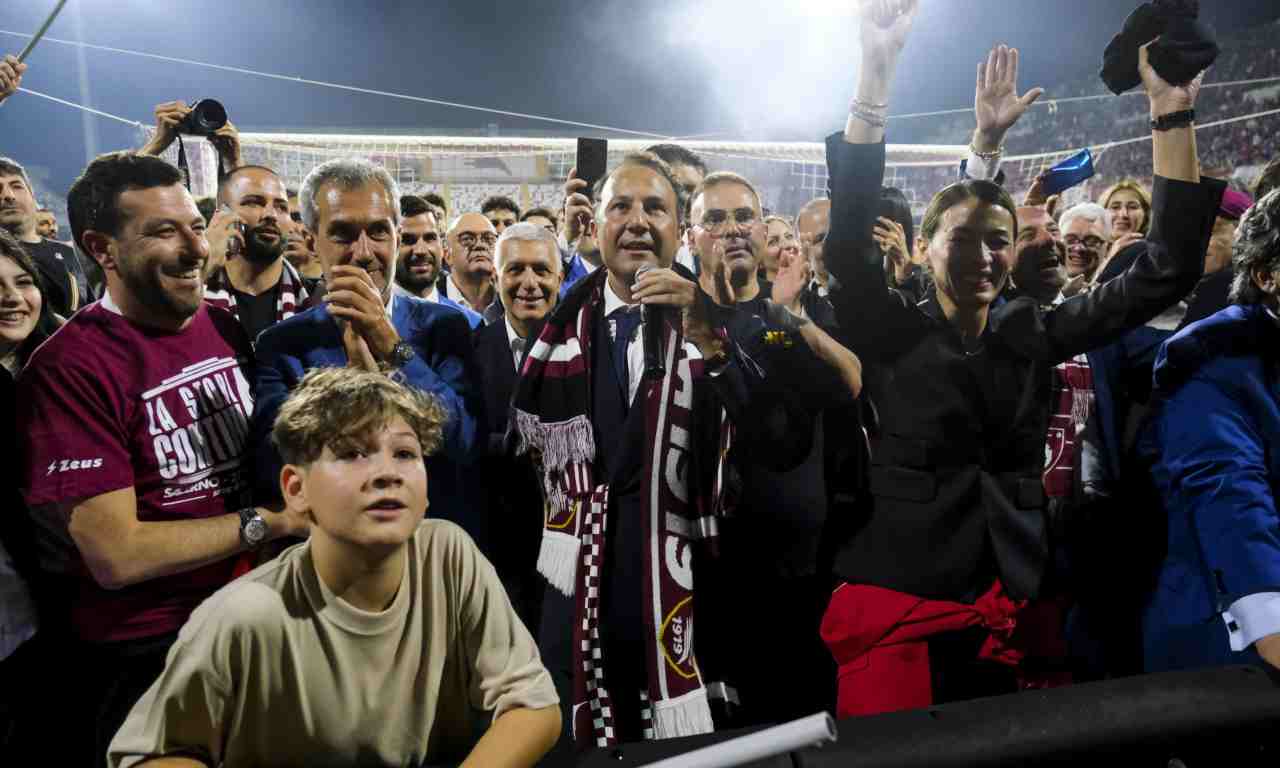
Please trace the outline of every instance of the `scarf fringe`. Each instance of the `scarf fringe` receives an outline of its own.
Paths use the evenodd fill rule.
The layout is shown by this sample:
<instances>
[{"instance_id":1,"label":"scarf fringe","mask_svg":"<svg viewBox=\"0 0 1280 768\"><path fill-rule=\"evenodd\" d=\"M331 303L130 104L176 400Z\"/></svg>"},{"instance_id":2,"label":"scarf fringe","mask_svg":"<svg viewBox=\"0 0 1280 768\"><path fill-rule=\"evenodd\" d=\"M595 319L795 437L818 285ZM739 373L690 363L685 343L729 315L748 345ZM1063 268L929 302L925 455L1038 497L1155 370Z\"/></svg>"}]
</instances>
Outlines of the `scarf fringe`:
<instances>
[{"instance_id":1,"label":"scarf fringe","mask_svg":"<svg viewBox=\"0 0 1280 768\"><path fill-rule=\"evenodd\" d=\"M519 433L518 451L524 454L530 447L541 450L543 464L548 472L559 472L571 462L590 463L595 457L594 435L590 420L585 414L576 416L564 422L542 423L537 415L516 409L516 421Z\"/></svg>"},{"instance_id":2,"label":"scarf fringe","mask_svg":"<svg viewBox=\"0 0 1280 768\"><path fill-rule=\"evenodd\" d=\"M662 739L681 737L714 732L714 725L706 689L701 687L675 699L652 702L654 739Z\"/></svg>"},{"instance_id":3,"label":"scarf fringe","mask_svg":"<svg viewBox=\"0 0 1280 768\"><path fill-rule=\"evenodd\" d=\"M575 585L581 545L580 540L570 535L553 531L544 531L537 561L537 571L544 576L550 584L567 597L574 597Z\"/></svg>"}]
</instances>

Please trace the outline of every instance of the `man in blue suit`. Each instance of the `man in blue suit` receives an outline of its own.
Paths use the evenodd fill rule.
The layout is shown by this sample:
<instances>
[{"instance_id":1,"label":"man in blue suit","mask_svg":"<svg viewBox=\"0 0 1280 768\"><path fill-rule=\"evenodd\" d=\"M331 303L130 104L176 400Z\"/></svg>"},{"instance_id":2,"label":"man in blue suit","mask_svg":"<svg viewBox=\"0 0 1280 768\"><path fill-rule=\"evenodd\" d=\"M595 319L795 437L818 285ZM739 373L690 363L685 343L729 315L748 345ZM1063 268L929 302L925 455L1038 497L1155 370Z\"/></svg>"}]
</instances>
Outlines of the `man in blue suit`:
<instances>
[{"instance_id":1,"label":"man in blue suit","mask_svg":"<svg viewBox=\"0 0 1280 768\"><path fill-rule=\"evenodd\" d=\"M1168 516L1167 552L1143 618L1145 668L1150 671L1264 661L1280 668L1280 525L1275 490L1280 479L1280 279L1280 192L1272 192L1256 204L1242 221L1234 251L1233 305L1180 331L1164 344L1155 361L1153 417L1139 445L1153 461L1152 475Z\"/></svg>"},{"instance_id":2,"label":"man in blue suit","mask_svg":"<svg viewBox=\"0 0 1280 768\"><path fill-rule=\"evenodd\" d=\"M412 296L454 308L464 314L473 330L485 324L482 315L449 298L437 289L437 282L441 277L443 257L443 223L437 220L426 199L412 195L405 195L400 198L400 244L393 291L397 295Z\"/></svg>"},{"instance_id":3,"label":"man in blue suit","mask_svg":"<svg viewBox=\"0 0 1280 768\"><path fill-rule=\"evenodd\" d=\"M322 304L274 326L260 337L256 351L256 403L250 432L255 458L255 492L261 504L277 502L281 459L269 436L281 404L309 369L326 366L388 371L402 382L435 396L449 413L442 452L428 460L430 516L458 522L479 542L484 542L479 505L473 498L475 483L464 481L477 444L477 423L484 405L473 371L469 321L457 309L393 292L399 242L400 196L396 183L386 170L362 159L337 159L317 166L304 181L298 198L304 223L315 235L316 251L325 272L327 291Z\"/></svg>"}]
</instances>

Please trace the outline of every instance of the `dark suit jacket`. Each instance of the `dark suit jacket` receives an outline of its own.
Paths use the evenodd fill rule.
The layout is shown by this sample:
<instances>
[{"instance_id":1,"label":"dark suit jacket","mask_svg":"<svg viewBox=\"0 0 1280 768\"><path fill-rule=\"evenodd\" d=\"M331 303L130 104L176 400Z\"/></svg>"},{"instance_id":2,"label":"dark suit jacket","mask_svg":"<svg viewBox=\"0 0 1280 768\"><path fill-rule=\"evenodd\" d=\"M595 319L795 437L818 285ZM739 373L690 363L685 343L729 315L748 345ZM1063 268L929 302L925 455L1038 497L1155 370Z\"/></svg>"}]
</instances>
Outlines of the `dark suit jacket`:
<instances>
[{"instance_id":1,"label":"dark suit jacket","mask_svg":"<svg viewBox=\"0 0 1280 768\"><path fill-rule=\"evenodd\" d=\"M1154 185L1153 223L1147 251L1122 277L1046 311L1024 296L994 307L977 351L967 351L933 295L917 307L885 287L882 256L870 237L884 168L884 145L851 145L838 133L826 142L832 191L831 229L824 247L827 266L843 287L831 296L844 334L862 359L877 367L872 395L879 411L880 433L872 445L869 517L839 552L835 571L848 582L872 584L927 598L972 601L999 578L1016 598L1036 596L1046 566L1048 548L1041 477L1053 368L1057 363L1121 337L1185 296L1195 285L1224 186L1211 180L1197 185L1157 178Z\"/></svg>"},{"instance_id":2,"label":"dark suit jacket","mask_svg":"<svg viewBox=\"0 0 1280 768\"><path fill-rule=\"evenodd\" d=\"M490 533L490 547L487 554L495 566L513 604L531 632L537 634L543 584L535 569L543 529L544 511L541 482L529 456L515 456L513 442L507 439L511 401L517 377L504 321L482 326L474 331L473 344L481 391L485 402L485 415L480 433L487 453L479 462L476 481L483 495L487 529Z\"/></svg>"},{"instance_id":3,"label":"dark suit jacket","mask_svg":"<svg viewBox=\"0 0 1280 768\"><path fill-rule=\"evenodd\" d=\"M483 401L477 388L467 319L455 309L416 298L396 296L391 320L401 338L414 348L416 356L399 371L406 384L436 397L448 415L441 451L428 459L430 516L461 524L483 547L485 538L474 489L462 470L478 457L477 425L483 417ZM269 327L260 336L256 347L255 404L250 436L255 468L255 500L265 504L280 499L279 480L282 461L271 439L271 429L279 409L309 369L346 366L347 360L338 323L322 304Z\"/></svg>"}]
</instances>

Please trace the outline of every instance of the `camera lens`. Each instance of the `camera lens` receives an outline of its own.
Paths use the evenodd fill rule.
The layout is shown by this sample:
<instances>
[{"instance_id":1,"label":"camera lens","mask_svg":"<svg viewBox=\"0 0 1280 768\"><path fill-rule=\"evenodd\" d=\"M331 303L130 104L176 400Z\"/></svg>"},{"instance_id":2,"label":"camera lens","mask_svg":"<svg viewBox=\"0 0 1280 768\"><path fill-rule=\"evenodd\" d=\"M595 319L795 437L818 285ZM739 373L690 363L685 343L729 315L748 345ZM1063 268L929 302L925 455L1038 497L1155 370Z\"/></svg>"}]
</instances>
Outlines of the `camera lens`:
<instances>
[{"instance_id":1,"label":"camera lens","mask_svg":"<svg viewBox=\"0 0 1280 768\"><path fill-rule=\"evenodd\" d=\"M227 114L225 108L218 101L211 99L204 99L195 103L188 118L194 133L203 134L214 134L227 123Z\"/></svg>"}]
</instances>

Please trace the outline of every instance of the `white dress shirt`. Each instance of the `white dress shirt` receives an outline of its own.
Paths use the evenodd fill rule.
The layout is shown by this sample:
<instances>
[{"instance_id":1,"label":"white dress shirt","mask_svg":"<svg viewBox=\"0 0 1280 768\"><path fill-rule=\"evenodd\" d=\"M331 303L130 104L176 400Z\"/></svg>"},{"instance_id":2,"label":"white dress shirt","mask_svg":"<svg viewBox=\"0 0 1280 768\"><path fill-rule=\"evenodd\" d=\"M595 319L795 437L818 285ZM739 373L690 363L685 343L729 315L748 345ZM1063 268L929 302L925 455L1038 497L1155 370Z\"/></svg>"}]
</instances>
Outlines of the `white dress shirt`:
<instances>
[{"instance_id":1,"label":"white dress shirt","mask_svg":"<svg viewBox=\"0 0 1280 768\"><path fill-rule=\"evenodd\" d=\"M519 372L520 361L525 348L526 340L518 334L509 320L504 316L504 322L506 327L507 335L515 369Z\"/></svg>"}]
</instances>

